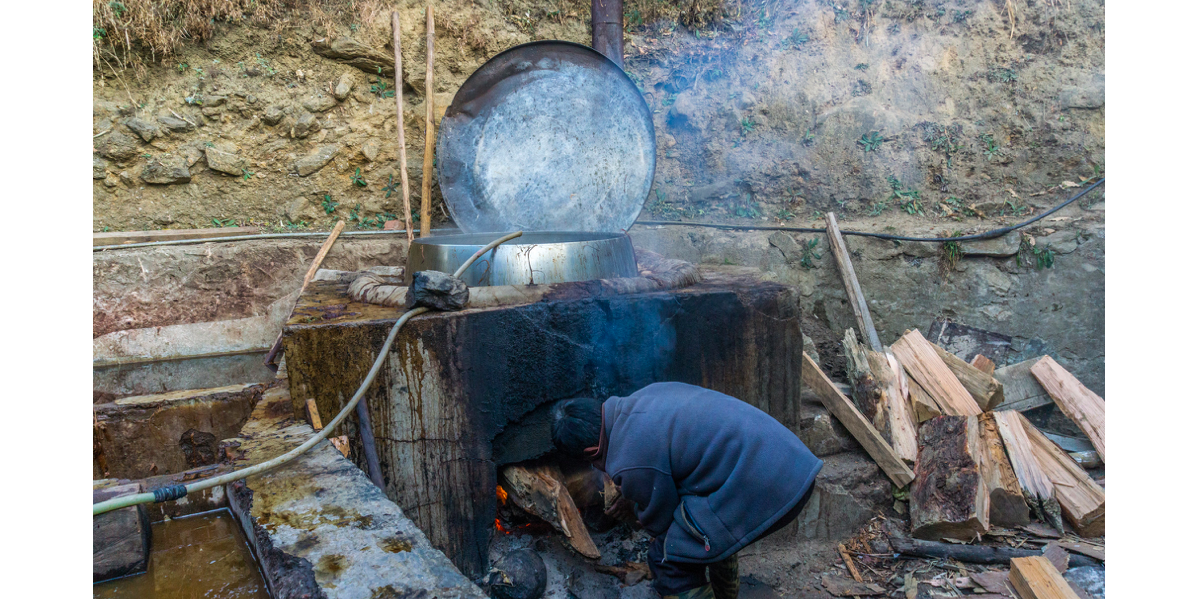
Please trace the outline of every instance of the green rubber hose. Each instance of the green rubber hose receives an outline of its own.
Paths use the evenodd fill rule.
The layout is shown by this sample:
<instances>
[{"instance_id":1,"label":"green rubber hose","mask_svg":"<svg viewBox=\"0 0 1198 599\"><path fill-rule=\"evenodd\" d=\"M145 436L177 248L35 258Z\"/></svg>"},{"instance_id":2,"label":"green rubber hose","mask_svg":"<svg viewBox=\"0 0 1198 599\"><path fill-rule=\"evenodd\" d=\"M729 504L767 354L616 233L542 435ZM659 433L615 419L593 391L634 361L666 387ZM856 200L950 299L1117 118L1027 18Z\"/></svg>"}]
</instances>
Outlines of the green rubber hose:
<instances>
[{"instance_id":1,"label":"green rubber hose","mask_svg":"<svg viewBox=\"0 0 1198 599\"><path fill-rule=\"evenodd\" d=\"M348 403L323 429L295 448L279 456L252 466L222 475L188 484L147 492L116 497L93 505L93 516L114 510L145 503L173 500L194 492L233 482L251 476L267 472L288 462L303 454L329 435L354 409L376 377L401 327L412 317L430 311L424 307L418 307L405 312L392 327L381 350L361 385ZM503 243L521 236L523 231L518 231L499 238L480 249L468 259L455 271L454 276L459 277L481 256Z\"/></svg>"}]
</instances>

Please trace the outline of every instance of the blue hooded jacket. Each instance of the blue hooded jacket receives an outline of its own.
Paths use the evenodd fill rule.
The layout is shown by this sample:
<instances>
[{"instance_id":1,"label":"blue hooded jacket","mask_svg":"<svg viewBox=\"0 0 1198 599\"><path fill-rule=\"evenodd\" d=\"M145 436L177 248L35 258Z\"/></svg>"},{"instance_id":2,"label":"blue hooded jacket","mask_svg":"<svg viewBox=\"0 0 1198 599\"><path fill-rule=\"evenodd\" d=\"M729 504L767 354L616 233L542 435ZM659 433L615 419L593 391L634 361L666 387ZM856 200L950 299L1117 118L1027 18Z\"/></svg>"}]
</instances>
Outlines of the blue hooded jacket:
<instances>
[{"instance_id":1,"label":"blue hooded jacket","mask_svg":"<svg viewBox=\"0 0 1198 599\"><path fill-rule=\"evenodd\" d=\"M603 403L604 468L626 497L635 503L638 519L652 536L664 535L665 560L686 563L708 563L725 559L753 541L798 503L813 483L823 464L791 431L763 411L728 395L682 383L654 383L626 397L612 397Z\"/></svg>"}]
</instances>

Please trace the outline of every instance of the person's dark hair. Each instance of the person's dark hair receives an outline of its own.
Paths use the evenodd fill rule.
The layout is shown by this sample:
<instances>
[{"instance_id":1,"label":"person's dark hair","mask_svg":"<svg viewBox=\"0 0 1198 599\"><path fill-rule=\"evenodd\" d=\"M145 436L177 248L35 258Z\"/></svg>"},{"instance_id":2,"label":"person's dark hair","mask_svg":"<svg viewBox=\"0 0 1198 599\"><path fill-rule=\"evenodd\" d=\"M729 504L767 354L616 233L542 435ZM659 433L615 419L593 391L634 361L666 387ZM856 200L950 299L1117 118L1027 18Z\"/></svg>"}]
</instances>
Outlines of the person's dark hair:
<instances>
[{"instance_id":1,"label":"person's dark hair","mask_svg":"<svg viewBox=\"0 0 1198 599\"><path fill-rule=\"evenodd\" d=\"M555 446L559 451L571 457L586 458L585 449L599 445L601 422L601 402L592 398L576 398L558 402L554 407L552 414L552 439Z\"/></svg>"}]
</instances>

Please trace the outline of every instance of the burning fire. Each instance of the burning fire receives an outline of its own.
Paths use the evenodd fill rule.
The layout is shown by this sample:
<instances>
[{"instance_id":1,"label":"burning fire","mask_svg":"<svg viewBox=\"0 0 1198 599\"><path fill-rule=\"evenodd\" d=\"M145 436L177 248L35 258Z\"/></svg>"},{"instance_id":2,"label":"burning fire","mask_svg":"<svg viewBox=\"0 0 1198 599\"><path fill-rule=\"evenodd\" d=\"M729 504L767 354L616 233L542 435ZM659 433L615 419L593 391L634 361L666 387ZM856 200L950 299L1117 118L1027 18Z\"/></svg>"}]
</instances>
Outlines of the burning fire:
<instances>
[{"instance_id":1,"label":"burning fire","mask_svg":"<svg viewBox=\"0 0 1198 599\"><path fill-rule=\"evenodd\" d=\"M501 486L497 486L496 493L500 506L506 505L508 494Z\"/></svg>"}]
</instances>

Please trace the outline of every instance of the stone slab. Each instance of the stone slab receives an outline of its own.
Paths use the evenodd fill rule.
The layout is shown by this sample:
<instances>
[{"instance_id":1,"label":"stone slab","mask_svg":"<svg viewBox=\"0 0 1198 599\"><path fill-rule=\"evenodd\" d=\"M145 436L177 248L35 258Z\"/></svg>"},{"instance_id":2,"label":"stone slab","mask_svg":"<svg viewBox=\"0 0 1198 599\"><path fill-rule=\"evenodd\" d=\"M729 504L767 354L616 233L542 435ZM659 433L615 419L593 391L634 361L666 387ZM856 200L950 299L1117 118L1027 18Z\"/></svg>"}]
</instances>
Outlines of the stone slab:
<instances>
[{"instance_id":1,"label":"stone slab","mask_svg":"<svg viewBox=\"0 0 1198 599\"><path fill-rule=\"evenodd\" d=\"M364 473L326 441L285 466L229 485L230 505L258 557L272 597L279 599L297 597L358 598L383 597L421 597L485 599L486 595L456 569L446 556L432 547L418 527L368 479ZM290 399L285 388L270 389L239 436L241 453L235 463L240 467L272 458L303 442L315 432L307 423L290 417Z\"/></svg>"},{"instance_id":2,"label":"stone slab","mask_svg":"<svg viewBox=\"0 0 1198 599\"><path fill-rule=\"evenodd\" d=\"M93 581L100 581L146 571L151 542L150 525L145 506L138 505L93 516ZM143 487L137 483L93 486L93 504L121 495L142 492Z\"/></svg>"}]
</instances>

